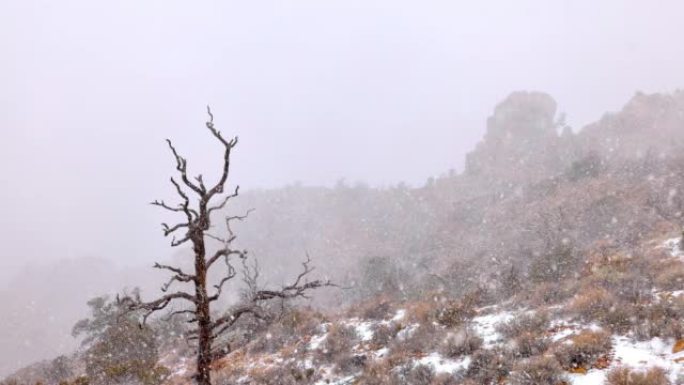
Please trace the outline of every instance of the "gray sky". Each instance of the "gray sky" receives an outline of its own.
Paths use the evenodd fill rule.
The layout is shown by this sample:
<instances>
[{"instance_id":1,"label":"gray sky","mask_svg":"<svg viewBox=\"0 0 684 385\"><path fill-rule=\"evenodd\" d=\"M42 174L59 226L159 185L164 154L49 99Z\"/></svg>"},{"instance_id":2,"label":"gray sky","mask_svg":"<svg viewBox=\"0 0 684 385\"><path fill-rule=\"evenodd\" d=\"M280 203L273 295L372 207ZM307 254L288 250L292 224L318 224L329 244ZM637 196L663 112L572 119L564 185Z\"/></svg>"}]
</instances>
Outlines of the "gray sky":
<instances>
[{"instance_id":1,"label":"gray sky","mask_svg":"<svg viewBox=\"0 0 684 385\"><path fill-rule=\"evenodd\" d=\"M233 176L245 188L278 186L296 181L330 185L341 177L382 185L404 181L418 186L429 176L461 168L464 155L482 136L485 120L495 104L513 90L530 89L550 92L568 115L568 123L577 128L622 105L637 89L649 92L671 91L684 85L683 1L508 1L299 0L295 1L180 1L164 0L70 1L0 0L0 241L0 268L15 267L32 260L63 257L104 256L126 263L150 260L170 251L159 230L160 213L145 204L155 198L171 197L166 182L173 165L162 139L170 136L196 167L215 166L220 152L203 130L204 106L210 102L222 131L241 135Z\"/></svg>"}]
</instances>

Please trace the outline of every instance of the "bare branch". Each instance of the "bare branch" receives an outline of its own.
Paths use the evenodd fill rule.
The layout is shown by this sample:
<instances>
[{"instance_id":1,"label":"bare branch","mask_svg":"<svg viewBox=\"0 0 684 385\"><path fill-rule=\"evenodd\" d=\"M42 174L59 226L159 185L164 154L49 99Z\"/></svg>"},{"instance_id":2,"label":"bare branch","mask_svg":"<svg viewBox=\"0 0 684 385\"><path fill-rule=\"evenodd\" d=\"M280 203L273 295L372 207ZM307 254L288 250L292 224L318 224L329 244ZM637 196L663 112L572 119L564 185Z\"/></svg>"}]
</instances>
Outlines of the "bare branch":
<instances>
[{"instance_id":1,"label":"bare branch","mask_svg":"<svg viewBox=\"0 0 684 385\"><path fill-rule=\"evenodd\" d=\"M165 223L162 223L162 227L164 234L164 236L167 236L176 231L182 228L186 228L190 226L190 224L188 223L181 223L177 224L172 227L169 227L169 225Z\"/></svg>"},{"instance_id":2,"label":"bare branch","mask_svg":"<svg viewBox=\"0 0 684 385\"><path fill-rule=\"evenodd\" d=\"M208 209L207 213L210 214L214 211L223 209L230 199L237 197L239 193L239 184L235 189L233 193L224 197L223 201L219 204L215 206Z\"/></svg>"},{"instance_id":3,"label":"bare branch","mask_svg":"<svg viewBox=\"0 0 684 385\"><path fill-rule=\"evenodd\" d=\"M190 235L187 235L182 238L177 240L175 237L172 239L171 246L174 247L180 246L182 244L190 240Z\"/></svg>"},{"instance_id":4,"label":"bare branch","mask_svg":"<svg viewBox=\"0 0 684 385\"><path fill-rule=\"evenodd\" d=\"M193 275L188 274L182 271L182 269L171 266L159 264L160 263L155 263L152 267L159 269L165 269L170 271L184 278L187 278L187 282L195 278L195 276Z\"/></svg>"},{"instance_id":5,"label":"bare branch","mask_svg":"<svg viewBox=\"0 0 684 385\"><path fill-rule=\"evenodd\" d=\"M228 141L224 139L221 133L214 126L213 119L213 115L209 106L207 106L207 112L209 116L209 121L206 122L206 126L211 132L225 147L223 167L221 177L214 187L205 194L206 200L207 201L217 193L222 193L224 189L224 186L228 178L230 166L230 156L232 148L238 143L238 138L236 137Z\"/></svg>"},{"instance_id":6,"label":"bare branch","mask_svg":"<svg viewBox=\"0 0 684 385\"><path fill-rule=\"evenodd\" d=\"M213 334L214 339L228 329L238 321L241 316L247 314L251 314L258 318L265 318L260 308L254 304L246 304L235 308L225 315L215 320L212 324L212 330L215 330Z\"/></svg>"},{"instance_id":7,"label":"bare branch","mask_svg":"<svg viewBox=\"0 0 684 385\"><path fill-rule=\"evenodd\" d=\"M171 312L171 313L163 319L166 321L170 321L173 317L185 314L193 315L194 317L195 311L196 310L185 309L187 310L180 310Z\"/></svg>"},{"instance_id":8,"label":"bare branch","mask_svg":"<svg viewBox=\"0 0 684 385\"><path fill-rule=\"evenodd\" d=\"M205 192L204 190L196 185L189 180L187 174L187 161L184 157L180 156L170 140L166 139L167 143L175 158L176 162L176 167L177 171L181 174L181 179L183 183L198 194L198 195L203 196Z\"/></svg>"},{"instance_id":9,"label":"bare branch","mask_svg":"<svg viewBox=\"0 0 684 385\"><path fill-rule=\"evenodd\" d=\"M177 207L173 207L169 206L163 201L156 200L152 202L149 203L152 205L158 206L173 212L184 212L184 208L180 205Z\"/></svg>"},{"instance_id":10,"label":"bare branch","mask_svg":"<svg viewBox=\"0 0 684 385\"><path fill-rule=\"evenodd\" d=\"M230 241L235 240L236 236L233 231L231 226L231 222L235 220L241 221L245 219L249 216L250 213L254 211L254 209L248 209L244 215L240 216L239 215L235 216L230 216L226 217L225 221L226 223L226 228L230 236Z\"/></svg>"},{"instance_id":11,"label":"bare branch","mask_svg":"<svg viewBox=\"0 0 684 385\"><path fill-rule=\"evenodd\" d=\"M298 297L309 298L307 292L315 288L337 286L328 280L324 281L322 280L306 281L305 277L311 273L315 268L309 266L311 259L307 252L307 257L306 261L302 262L303 270L292 284L284 286L281 290L262 290L256 291L252 300L254 302L276 298L289 299Z\"/></svg>"},{"instance_id":12,"label":"bare branch","mask_svg":"<svg viewBox=\"0 0 684 385\"><path fill-rule=\"evenodd\" d=\"M235 277L237 273L233 266L230 263L226 256L226 264L228 269L227 276L223 277L219 284L213 286L217 289L215 294L209 297L209 301L212 302L218 300L221 294L224 284Z\"/></svg>"},{"instance_id":13,"label":"bare branch","mask_svg":"<svg viewBox=\"0 0 684 385\"><path fill-rule=\"evenodd\" d=\"M137 293L133 298L129 296L119 299L118 299L122 305L126 306L128 311L145 310L147 311L143 316L143 326L146 322L148 317L153 313L167 307L174 299L183 299L192 302L193 304L197 304L196 299L188 293L180 292L165 295L155 301L147 302L146 303L141 301L139 296Z\"/></svg>"}]
</instances>

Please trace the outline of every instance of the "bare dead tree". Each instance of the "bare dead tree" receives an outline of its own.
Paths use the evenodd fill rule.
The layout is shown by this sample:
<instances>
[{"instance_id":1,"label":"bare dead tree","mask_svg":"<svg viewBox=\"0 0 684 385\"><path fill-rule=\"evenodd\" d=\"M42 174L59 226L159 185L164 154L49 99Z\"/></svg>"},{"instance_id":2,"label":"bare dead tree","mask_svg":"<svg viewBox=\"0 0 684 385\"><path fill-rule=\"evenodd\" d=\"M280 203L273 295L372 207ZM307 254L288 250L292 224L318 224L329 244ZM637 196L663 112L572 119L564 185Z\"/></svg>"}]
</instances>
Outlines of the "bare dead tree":
<instances>
[{"instance_id":1,"label":"bare dead tree","mask_svg":"<svg viewBox=\"0 0 684 385\"><path fill-rule=\"evenodd\" d=\"M283 300L307 296L309 290L332 285L329 281L316 280L310 281L306 278L313 270L309 256L302 265L303 270L291 283L276 290L262 290L257 287L258 269L246 270L244 281L249 287L247 298L219 317L212 314L211 304L219 299L225 285L238 275L231 261L236 259L241 260L246 268L247 251L232 248L236 236L231 228L231 223L245 219L249 213L241 216L228 216L225 220L227 234L222 237L208 232L212 226L211 216L225 208L229 201L239 195L239 185L230 194L224 191L229 177L231 154L238 142L238 137L227 141L214 126L212 111L207 107L209 119L205 126L224 147L222 170L219 180L212 186L206 185L201 174L191 180L187 170L187 160L179 154L171 141L167 139L167 143L176 163L177 178L171 177L170 181L181 201L178 205L170 205L163 201L156 200L150 204L183 216L183 220L175 224L162 224L164 236L172 236L171 247L178 247L188 243L192 245L194 260L194 271L187 272L178 267L155 263L154 268L171 272L171 278L160 288L165 295L146 303L138 295L119 298L129 311L143 311L143 323L152 314L167 308L170 304L181 301L185 304L180 310L172 311L170 317L182 314L191 314L190 322L196 325L191 337L197 340L197 356L195 380L199 385L211 385L210 366L213 360L226 353L214 350L213 343L219 335L233 326L242 315L250 314L256 317L263 317L260 304L271 299ZM208 271L220 261L227 266L227 271L215 286L208 287ZM168 292L175 282L194 284L194 294L182 291ZM223 246L212 252L208 252L206 242L207 238L218 241Z\"/></svg>"}]
</instances>

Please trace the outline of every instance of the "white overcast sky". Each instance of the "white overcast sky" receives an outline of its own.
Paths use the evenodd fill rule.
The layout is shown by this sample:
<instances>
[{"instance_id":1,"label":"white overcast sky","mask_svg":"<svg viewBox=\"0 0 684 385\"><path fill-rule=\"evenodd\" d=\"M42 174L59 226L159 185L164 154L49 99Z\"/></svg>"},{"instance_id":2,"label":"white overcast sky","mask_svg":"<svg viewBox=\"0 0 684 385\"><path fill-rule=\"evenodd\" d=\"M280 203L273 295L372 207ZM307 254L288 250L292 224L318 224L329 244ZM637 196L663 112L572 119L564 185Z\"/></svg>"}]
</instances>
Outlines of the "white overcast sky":
<instances>
[{"instance_id":1,"label":"white overcast sky","mask_svg":"<svg viewBox=\"0 0 684 385\"><path fill-rule=\"evenodd\" d=\"M575 129L600 117L604 111L619 109L637 90L659 93L684 86L684 1L577 0L567 1L538 0L463 1L343 0L250 1L97 0L0 0L0 241L0 267L16 267L28 261L63 257L102 256L125 262L147 261L169 252L159 232L160 213L145 204L152 199L171 196L166 182L173 166L162 139L170 136L197 167L216 166L220 152L203 130L205 104L212 104L218 125L227 133L241 135L232 176L245 188L281 186L295 181L329 185L341 178L383 186L401 181L420 186L427 177L462 167L464 154L478 142L493 106L514 89L543 90L553 95Z\"/></svg>"}]
</instances>

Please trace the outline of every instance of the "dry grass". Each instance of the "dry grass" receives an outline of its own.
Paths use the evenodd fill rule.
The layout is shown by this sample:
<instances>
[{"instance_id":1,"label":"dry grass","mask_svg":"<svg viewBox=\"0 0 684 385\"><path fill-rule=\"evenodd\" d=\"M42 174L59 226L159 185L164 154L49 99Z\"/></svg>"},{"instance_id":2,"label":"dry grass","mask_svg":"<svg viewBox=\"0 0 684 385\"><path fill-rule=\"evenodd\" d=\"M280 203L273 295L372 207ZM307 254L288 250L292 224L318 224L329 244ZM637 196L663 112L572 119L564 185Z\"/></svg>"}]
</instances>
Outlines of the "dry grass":
<instances>
[{"instance_id":1,"label":"dry grass","mask_svg":"<svg viewBox=\"0 0 684 385\"><path fill-rule=\"evenodd\" d=\"M403 338L397 338L390 346L390 350L393 352L406 352L409 354L419 354L435 350L443 339L444 334L442 330L437 329L432 323L423 323L418 326Z\"/></svg>"},{"instance_id":2,"label":"dry grass","mask_svg":"<svg viewBox=\"0 0 684 385\"><path fill-rule=\"evenodd\" d=\"M585 330L571 337L569 343L561 343L555 349L554 354L559 363L567 370L588 369L592 368L599 358L609 353L612 347L611 335L602 331L595 331Z\"/></svg>"},{"instance_id":3,"label":"dry grass","mask_svg":"<svg viewBox=\"0 0 684 385\"><path fill-rule=\"evenodd\" d=\"M331 358L344 353L350 353L353 347L358 341L358 336L354 327L341 324L332 324L328 330L327 336L322 345L322 350L326 357Z\"/></svg>"},{"instance_id":4,"label":"dry grass","mask_svg":"<svg viewBox=\"0 0 684 385\"><path fill-rule=\"evenodd\" d=\"M547 312L542 309L535 312L527 313L517 317L510 321L502 324L497 329L502 335L508 338L514 338L522 334L526 333L541 334L549 327L549 316Z\"/></svg>"},{"instance_id":5,"label":"dry grass","mask_svg":"<svg viewBox=\"0 0 684 385\"><path fill-rule=\"evenodd\" d=\"M517 363L508 380L509 385L556 385L564 383L566 379L562 369L558 363L553 357L543 356L539 356Z\"/></svg>"},{"instance_id":6,"label":"dry grass","mask_svg":"<svg viewBox=\"0 0 684 385\"><path fill-rule=\"evenodd\" d=\"M353 317L359 317L363 319L381 320L390 318L395 308L392 299L387 296L380 295L354 305L348 312L348 316Z\"/></svg>"},{"instance_id":7,"label":"dry grass","mask_svg":"<svg viewBox=\"0 0 684 385\"><path fill-rule=\"evenodd\" d=\"M437 310L436 319L439 324L451 328L459 326L471 319L475 316L475 304L467 298L457 301L450 301L444 306Z\"/></svg>"},{"instance_id":8,"label":"dry grass","mask_svg":"<svg viewBox=\"0 0 684 385\"><path fill-rule=\"evenodd\" d=\"M616 368L610 371L607 376L607 385L669 385L670 382L665 371L658 367L651 368L644 372L637 371L624 367Z\"/></svg>"},{"instance_id":9,"label":"dry grass","mask_svg":"<svg viewBox=\"0 0 684 385\"><path fill-rule=\"evenodd\" d=\"M655 279L655 285L662 290L678 290L684 287L684 265L679 261L673 261L663 265L664 266L658 274Z\"/></svg>"},{"instance_id":10,"label":"dry grass","mask_svg":"<svg viewBox=\"0 0 684 385\"><path fill-rule=\"evenodd\" d=\"M514 344L515 349L512 351L512 355L517 358L526 358L542 354L547 351L550 344L549 339L542 334L543 330L538 331L524 332L515 337Z\"/></svg>"},{"instance_id":11,"label":"dry grass","mask_svg":"<svg viewBox=\"0 0 684 385\"><path fill-rule=\"evenodd\" d=\"M473 330L464 327L454 333L452 333L445 339L440 348L441 353L446 357L455 357L472 354L482 346L483 342L482 338L477 335Z\"/></svg>"},{"instance_id":12,"label":"dry grass","mask_svg":"<svg viewBox=\"0 0 684 385\"><path fill-rule=\"evenodd\" d=\"M371 343L374 347L380 348L388 345L394 340L401 329L401 325L393 322L387 324L376 324L373 329L373 337Z\"/></svg>"},{"instance_id":13,"label":"dry grass","mask_svg":"<svg viewBox=\"0 0 684 385\"><path fill-rule=\"evenodd\" d=\"M616 299L611 293L604 289L599 287L594 287L592 288L588 288L582 291L573 298L569 305L568 310L573 314L585 321L605 320L607 314L613 309L616 303Z\"/></svg>"},{"instance_id":14,"label":"dry grass","mask_svg":"<svg viewBox=\"0 0 684 385\"><path fill-rule=\"evenodd\" d=\"M472 354L471 362L466 372L467 378L477 384L488 385L498 384L506 378L510 372L512 360L506 357L504 351L499 349L482 349Z\"/></svg>"}]
</instances>

